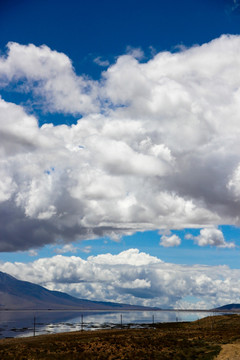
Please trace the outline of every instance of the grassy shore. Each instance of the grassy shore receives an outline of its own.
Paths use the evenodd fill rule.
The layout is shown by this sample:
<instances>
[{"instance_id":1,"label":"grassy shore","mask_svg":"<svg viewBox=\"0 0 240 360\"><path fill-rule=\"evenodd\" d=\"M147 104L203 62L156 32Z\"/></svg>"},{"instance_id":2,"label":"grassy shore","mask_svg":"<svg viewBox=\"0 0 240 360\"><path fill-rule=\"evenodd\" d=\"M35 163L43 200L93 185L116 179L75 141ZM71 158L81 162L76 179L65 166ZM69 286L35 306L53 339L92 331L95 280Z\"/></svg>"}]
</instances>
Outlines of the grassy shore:
<instances>
[{"instance_id":1,"label":"grassy shore","mask_svg":"<svg viewBox=\"0 0 240 360\"><path fill-rule=\"evenodd\" d=\"M123 329L92 331L74 332L15 339L4 339L0 340L0 359L6 360L11 359L17 360L50 359L66 360L85 359L83 360L100 359L144 359L175 360L208 360L213 359L220 352L222 344L232 343L240 340L240 315L225 315L208 317L194 322L184 323L166 323L150 325L145 329Z\"/></svg>"}]
</instances>

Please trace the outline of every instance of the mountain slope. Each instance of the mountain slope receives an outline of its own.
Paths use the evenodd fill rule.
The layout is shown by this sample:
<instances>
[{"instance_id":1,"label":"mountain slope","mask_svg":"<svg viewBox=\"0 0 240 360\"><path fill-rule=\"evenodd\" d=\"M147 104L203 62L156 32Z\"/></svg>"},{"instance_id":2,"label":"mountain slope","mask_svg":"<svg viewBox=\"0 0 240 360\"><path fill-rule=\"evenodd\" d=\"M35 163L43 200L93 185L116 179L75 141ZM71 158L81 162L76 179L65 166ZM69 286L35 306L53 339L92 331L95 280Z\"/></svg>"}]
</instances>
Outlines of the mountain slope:
<instances>
[{"instance_id":1,"label":"mountain slope","mask_svg":"<svg viewBox=\"0 0 240 360\"><path fill-rule=\"evenodd\" d=\"M79 299L58 291L51 291L39 285L24 281L19 280L5 273L0 272L0 309L73 309L96 310L146 310L146 307L107 302L102 302Z\"/></svg>"},{"instance_id":2,"label":"mountain slope","mask_svg":"<svg viewBox=\"0 0 240 360\"><path fill-rule=\"evenodd\" d=\"M228 304L223 306L213 309L216 311L240 311L240 304Z\"/></svg>"}]
</instances>

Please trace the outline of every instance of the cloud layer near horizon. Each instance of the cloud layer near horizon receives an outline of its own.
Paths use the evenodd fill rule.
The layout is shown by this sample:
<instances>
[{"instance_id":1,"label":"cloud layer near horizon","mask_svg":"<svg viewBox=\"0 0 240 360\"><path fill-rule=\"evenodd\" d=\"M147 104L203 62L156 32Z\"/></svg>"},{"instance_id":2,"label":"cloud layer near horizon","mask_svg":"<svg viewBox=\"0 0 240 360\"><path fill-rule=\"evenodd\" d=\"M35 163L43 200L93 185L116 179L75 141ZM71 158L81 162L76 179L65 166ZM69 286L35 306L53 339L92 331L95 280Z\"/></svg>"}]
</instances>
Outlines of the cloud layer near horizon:
<instances>
[{"instance_id":1,"label":"cloud layer near horizon","mask_svg":"<svg viewBox=\"0 0 240 360\"><path fill-rule=\"evenodd\" d=\"M21 280L33 282L54 290L66 292L76 297L102 301L115 301L125 303L140 304L148 306L183 308L208 309L229 303L239 303L240 269L230 269L226 266L207 266L197 265L191 266L166 263L157 258L136 249L130 249L116 255L106 254L95 256L90 256L85 260L75 256L69 257L58 255L51 258L43 258L30 263L0 263L0 270L8 273Z\"/></svg>"},{"instance_id":2,"label":"cloud layer near horizon","mask_svg":"<svg viewBox=\"0 0 240 360\"><path fill-rule=\"evenodd\" d=\"M125 234L152 229L173 229L188 227L211 227L211 235L217 224L240 224L240 128L239 124L240 104L240 36L224 36L211 42L175 53L161 52L145 63L135 57L137 52L121 56L103 74L98 82L76 74L70 60L66 55L53 51L46 46L22 45L10 42L8 54L0 57L0 87L29 93L29 102L22 106L0 99L0 155L0 224L1 228L0 251L13 251L39 247L61 239L68 242L78 239L94 238L100 236L118 237ZM57 112L67 114L78 114L83 117L73 126L45 124L39 127L36 118L28 114L24 107L36 101L47 112ZM205 231L196 241L199 245L211 243ZM179 245L180 241L176 238L164 238L165 246ZM214 238L212 245L225 244L223 239Z\"/></svg>"}]
</instances>

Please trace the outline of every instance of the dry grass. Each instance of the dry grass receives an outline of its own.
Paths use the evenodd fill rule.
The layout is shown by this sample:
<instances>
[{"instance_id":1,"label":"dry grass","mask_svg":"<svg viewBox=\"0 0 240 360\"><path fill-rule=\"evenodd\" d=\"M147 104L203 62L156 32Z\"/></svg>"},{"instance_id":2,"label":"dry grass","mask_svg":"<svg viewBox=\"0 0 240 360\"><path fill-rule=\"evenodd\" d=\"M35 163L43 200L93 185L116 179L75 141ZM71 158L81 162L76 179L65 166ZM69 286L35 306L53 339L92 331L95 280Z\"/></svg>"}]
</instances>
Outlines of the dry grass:
<instances>
[{"instance_id":1,"label":"dry grass","mask_svg":"<svg viewBox=\"0 0 240 360\"><path fill-rule=\"evenodd\" d=\"M240 339L240 317L237 315L220 316L210 317L197 321L189 323L172 323L151 325L146 329L113 330L89 331L65 333L61 334L45 335L27 338L13 339L6 339L0 340L0 359L8 360L9 359L19 360L44 359L72 360L79 359L89 360L96 359L122 359L137 360L141 359L178 360L207 360L214 359L221 349L221 344L232 343Z\"/></svg>"}]
</instances>

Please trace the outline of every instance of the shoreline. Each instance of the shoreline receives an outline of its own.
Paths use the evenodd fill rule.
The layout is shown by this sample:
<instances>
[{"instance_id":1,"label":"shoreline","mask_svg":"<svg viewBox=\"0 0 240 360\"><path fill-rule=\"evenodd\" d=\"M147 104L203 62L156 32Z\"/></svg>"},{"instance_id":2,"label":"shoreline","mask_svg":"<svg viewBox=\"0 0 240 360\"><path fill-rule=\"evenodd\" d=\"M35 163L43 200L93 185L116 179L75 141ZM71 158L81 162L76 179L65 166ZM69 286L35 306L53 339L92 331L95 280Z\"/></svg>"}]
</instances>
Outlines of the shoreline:
<instances>
[{"instance_id":1,"label":"shoreline","mask_svg":"<svg viewBox=\"0 0 240 360\"><path fill-rule=\"evenodd\" d=\"M45 309L43 308L21 309L17 308L8 308L6 309L0 309L0 312L37 312L62 312L60 311L69 312L113 312L111 313L118 312L189 312L196 313L194 312L213 313L240 313L240 309L232 310L221 310L193 309L89 309L75 308L71 309L65 308L54 309L50 308Z\"/></svg>"}]
</instances>

